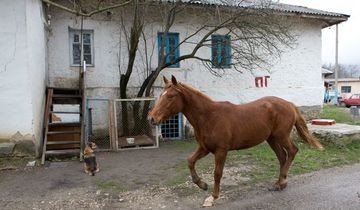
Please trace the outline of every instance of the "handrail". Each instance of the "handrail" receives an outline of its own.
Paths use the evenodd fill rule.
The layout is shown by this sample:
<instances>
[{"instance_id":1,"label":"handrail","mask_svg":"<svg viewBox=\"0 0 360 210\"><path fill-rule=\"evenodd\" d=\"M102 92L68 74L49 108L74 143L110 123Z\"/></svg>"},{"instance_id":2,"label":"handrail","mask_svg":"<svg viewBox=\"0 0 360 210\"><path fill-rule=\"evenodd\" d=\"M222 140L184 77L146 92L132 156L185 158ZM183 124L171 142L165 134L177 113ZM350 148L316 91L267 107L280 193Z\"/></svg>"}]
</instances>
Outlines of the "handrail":
<instances>
[{"instance_id":1,"label":"handrail","mask_svg":"<svg viewBox=\"0 0 360 210\"><path fill-rule=\"evenodd\" d=\"M48 124L49 120L50 110L52 103L53 90L52 88L48 88L47 91L47 95L46 106L44 114L44 118L43 127L44 131L43 142L43 147L41 163L42 165L45 163L45 159L46 147L47 142Z\"/></svg>"},{"instance_id":2,"label":"handrail","mask_svg":"<svg viewBox=\"0 0 360 210\"><path fill-rule=\"evenodd\" d=\"M83 64L83 68L80 74L81 75L80 80L81 88L80 86L81 91L82 101L81 106L81 110L80 110L82 114L81 115L81 135L80 154L80 161L84 160L83 159L83 151L85 146L86 138L85 132L86 126L85 119L86 121L86 83L85 85L86 77L86 62L84 59Z\"/></svg>"}]
</instances>

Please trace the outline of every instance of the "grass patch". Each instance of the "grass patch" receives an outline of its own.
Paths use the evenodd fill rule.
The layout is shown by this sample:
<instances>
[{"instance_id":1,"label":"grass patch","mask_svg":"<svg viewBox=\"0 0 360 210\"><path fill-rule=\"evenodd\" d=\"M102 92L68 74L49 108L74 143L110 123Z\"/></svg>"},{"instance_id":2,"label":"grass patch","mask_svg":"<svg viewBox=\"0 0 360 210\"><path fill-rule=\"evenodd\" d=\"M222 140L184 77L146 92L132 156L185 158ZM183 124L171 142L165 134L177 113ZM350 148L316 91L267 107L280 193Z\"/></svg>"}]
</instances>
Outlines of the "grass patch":
<instances>
[{"instance_id":1,"label":"grass patch","mask_svg":"<svg viewBox=\"0 0 360 210\"><path fill-rule=\"evenodd\" d=\"M127 189L123 186L119 184L119 183L112 180L96 180L95 183L97 187L103 190L108 191L116 192L118 193L127 191Z\"/></svg>"},{"instance_id":2,"label":"grass patch","mask_svg":"<svg viewBox=\"0 0 360 210\"><path fill-rule=\"evenodd\" d=\"M33 161L36 159L29 157L30 158L24 157L2 157L4 158L0 158L0 168L12 167L17 168L22 168L26 166L29 161Z\"/></svg>"},{"instance_id":3,"label":"grass patch","mask_svg":"<svg viewBox=\"0 0 360 210\"><path fill-rule=\"evenodd\" d=\"M306 173L324 168L328 168L343 165L351 164L360 162L360 141L354 141L340 148L333 145L326 145L324 151L315 150L302 142L296 142L299 148L299 152L297 154L289 171L290 176ZM243 165L243 164L252 166L251 170L242 172L241 175L250 178L249 183L256 183L264 181L275 181L279 174L279 163L273 150L265 143L249 149L229 152L228 155L225 167ZM173 186L180 185L189 180L190 173L187 166L187 162L185 160L178 163L175 168L175 175L169 180L168 185ZM212 173L214 168L214 162L212 154L206 157L197 162L196 167L198 174L205 173ZM174 146L190 148L195 148L196 146L194 141L190 141L192 142L180 143Z\"/></svg>"},{"instance_id":4,"label":"grass patch","mask_svg":"<svg viewBox=\"0 0 360 210\"><path fill-rule=\"evenodd\" d=\"M339 107L334 105L324 105L321 114L320 112L320 117L323 118L329 119L333 119L338 123L345 123L352 124L353 122L353 121L348 108Z\"/></svg>"}]
</instances>

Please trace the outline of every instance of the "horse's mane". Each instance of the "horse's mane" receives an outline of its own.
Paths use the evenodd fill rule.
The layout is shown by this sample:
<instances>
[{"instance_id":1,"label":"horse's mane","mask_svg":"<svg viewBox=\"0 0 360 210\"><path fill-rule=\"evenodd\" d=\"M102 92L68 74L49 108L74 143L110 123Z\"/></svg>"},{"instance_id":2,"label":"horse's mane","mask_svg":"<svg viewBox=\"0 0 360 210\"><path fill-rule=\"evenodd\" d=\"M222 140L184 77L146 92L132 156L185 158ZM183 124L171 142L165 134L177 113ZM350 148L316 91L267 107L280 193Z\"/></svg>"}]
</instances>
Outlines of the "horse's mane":
<instances>
[{"instance_id":1,"label":"horse's mane","mask_svg":"<svg viewBox=\"0 0 360 210\"><path fill-rule=\"evenodd\" d=\"M179 83L181 86L187 90L188 90L197 96L204 98L208 100L213 101L210 97L196 89L189 85L183 83Z\"/></svg>"}]
</instances>

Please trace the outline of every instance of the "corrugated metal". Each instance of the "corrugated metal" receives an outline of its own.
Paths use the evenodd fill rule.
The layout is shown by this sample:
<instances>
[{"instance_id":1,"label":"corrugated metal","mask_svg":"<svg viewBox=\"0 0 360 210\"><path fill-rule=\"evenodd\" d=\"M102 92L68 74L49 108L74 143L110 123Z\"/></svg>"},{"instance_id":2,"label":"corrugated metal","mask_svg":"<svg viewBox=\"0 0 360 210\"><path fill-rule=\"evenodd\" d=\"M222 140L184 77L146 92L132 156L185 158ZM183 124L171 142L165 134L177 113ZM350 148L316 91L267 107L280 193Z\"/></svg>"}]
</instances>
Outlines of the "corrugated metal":
<instances>
[{"instance_id":1,"label":"corrugated metal","mask_svg":"<svg viewBox=\"0 0 360 210\"><path fill-rule=\"evenodd\" d=\"M243 8L266 9L270 9L274 11L289 13L302 14L321 16L334 17L341 17L346 18L350 16L348 15L339 13L329 12L325 11L306 7L273 2L268 5L262 1L253 0L237 1L242 3L236 3L236 1L216 0L182 0L181 2L185 3L192 4L207 6L215 6L234 7ZM170 1L168 0L159 0L165 2L172 2L177 0Z\"/></svg>"}]
</instances>

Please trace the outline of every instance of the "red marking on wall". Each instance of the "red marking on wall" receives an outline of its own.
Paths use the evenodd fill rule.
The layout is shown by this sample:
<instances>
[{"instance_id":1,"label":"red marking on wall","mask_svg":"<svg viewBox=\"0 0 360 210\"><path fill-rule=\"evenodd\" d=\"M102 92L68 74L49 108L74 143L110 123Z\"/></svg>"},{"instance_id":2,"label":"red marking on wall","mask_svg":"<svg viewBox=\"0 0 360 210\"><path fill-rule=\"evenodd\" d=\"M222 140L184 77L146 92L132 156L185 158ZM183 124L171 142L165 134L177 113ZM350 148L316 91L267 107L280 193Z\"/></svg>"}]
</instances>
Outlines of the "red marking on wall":
<instances>
[{"instance_id":1,"label":"red marking on wall","mask_svg":"<svg viewBox=\"0 0 360 210\"><path fill-rule=\"evenodd\" d=\"M263 77L255 77L255 86L258 87L267 87L268 85L268 78L269 80L270 76L265 76Z\"/></svg>"}]
</instances>

